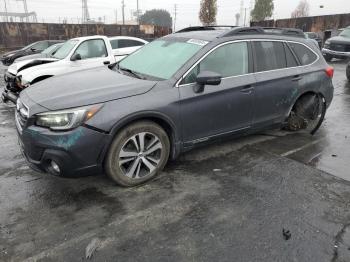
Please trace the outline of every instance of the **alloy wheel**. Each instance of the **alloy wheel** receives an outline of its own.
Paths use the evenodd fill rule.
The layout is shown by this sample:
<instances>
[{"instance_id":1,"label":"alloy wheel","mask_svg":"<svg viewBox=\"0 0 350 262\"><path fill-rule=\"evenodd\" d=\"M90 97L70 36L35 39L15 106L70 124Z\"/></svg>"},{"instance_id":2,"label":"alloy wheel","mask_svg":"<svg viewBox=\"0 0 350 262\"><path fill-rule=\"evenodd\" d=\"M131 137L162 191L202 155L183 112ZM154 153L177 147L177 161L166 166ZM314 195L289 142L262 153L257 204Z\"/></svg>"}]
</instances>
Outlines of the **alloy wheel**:
<instances>
[{"instance_id":1,"label":"alloy wheel","mask_svg":"<svg viewBox=\"0 0 350 262\"><path fill-rule=\"evenodd\" d=\"M122 147L119 153L118 160L118 164L124 175L130 178L135 179L142 178L149 175L156 170L160 162L163 146L158 136L152 133L148 132L142 132L134 135L127 140Z\"/></svg>"}]
</instances>

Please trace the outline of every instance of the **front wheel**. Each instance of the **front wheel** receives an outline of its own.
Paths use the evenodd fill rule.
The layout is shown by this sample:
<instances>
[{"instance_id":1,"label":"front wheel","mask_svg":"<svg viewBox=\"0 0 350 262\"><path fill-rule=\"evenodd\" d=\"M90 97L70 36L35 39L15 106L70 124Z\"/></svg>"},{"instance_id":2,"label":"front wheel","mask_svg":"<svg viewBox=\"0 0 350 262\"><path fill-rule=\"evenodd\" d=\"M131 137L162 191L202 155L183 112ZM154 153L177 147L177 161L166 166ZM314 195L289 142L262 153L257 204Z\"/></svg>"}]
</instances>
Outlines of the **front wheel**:
<instances>
[{"instance_id":1,"label":"front wheel","mask_svg":"<svg viewBox=\"0 0 350 262\"><path fill-rule=\"evenodd\" d=\"M110 147L105 163L105 170L108 176L121 186L136 186L155 177L164 167L169 157L170 147L170 141L165 131L158 125L150 121L142 121L130 125L121 130L114 139Z\"/></svg>"}]
</instances>

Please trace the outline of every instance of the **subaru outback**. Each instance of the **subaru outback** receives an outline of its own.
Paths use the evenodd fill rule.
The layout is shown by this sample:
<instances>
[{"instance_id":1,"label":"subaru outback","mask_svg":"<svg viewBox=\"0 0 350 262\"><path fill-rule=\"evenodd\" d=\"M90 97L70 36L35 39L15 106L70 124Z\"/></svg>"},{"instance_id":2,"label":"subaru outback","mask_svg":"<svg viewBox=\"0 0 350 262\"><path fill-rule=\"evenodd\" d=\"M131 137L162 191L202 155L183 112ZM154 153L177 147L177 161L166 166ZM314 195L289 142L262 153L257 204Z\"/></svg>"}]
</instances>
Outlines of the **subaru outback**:
<instances>
[{"instance_id":1,"label":"subaru outback","mask_svg":"<svg viewBox=\"0 0 350 262\"><path fill-rule=\"evenodd\" d=\"M118 184L124 186L134 186L155 177L164 167L169 159L174 159L181 153L202 144L211 143L219 138L250 134L261 130L279 127L285 127L292 130L305 130L312 133L320 126L325 113L333 98L333 87L332 82L333 70L325 61L320 50L306 39L300 30L282 29L277 33L265 32L263 28L225 27L195 27L182 30L149 43L142 48L116 64L58 76L35 84L21 93L15 114L20 146L31 167L37 170L61 176L74 176L104 172Z\"/></svg>"}]
</instances>

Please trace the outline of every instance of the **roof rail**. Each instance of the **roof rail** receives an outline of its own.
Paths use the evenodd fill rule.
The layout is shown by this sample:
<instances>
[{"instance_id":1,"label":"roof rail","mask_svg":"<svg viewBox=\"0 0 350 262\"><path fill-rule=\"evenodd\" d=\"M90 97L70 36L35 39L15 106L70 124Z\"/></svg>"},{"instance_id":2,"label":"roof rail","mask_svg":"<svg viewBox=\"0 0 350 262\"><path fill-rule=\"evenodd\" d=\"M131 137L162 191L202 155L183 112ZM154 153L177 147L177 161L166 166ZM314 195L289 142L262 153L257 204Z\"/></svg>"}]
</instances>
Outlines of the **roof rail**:
<instances>
[{"instance_id":1,"label":"roof rail","mask_svg":"<svg viewBox=\"0 0 350 262\"><path fill-rule=\"evenodd\" d=\"M184 28L176 32L177 33L187 32L194 31L200 31L213 30L230 29L237 27L238 26L222 25L216 25L214 26L195 26Z\"/></svg>"},{"instance_id":2,"label":"roof rail","mask_svg":"<svg viewBox=\"0 0 350 262\"><path fill-rule=\"evenodd\" d=\"M302 30L294 28L287 28L269 27L263 27L265 33L280 34L284 35L297 36L305 38L304 32Z\"/></svg>"},{"instance_id":3,"label":"roof rail","mask_svg":"<svg viewBox=\"0 0 350 262\"><path fill-rule=\"evenodd\" d=\"M238 28L233 28L233 29L220 35L219 37L227 37L236 35L247 34L257 34L282 35L286 35L305 38L305 36L302 30L293 28L286 28L266 27L236 27Z\"/></svg>"},{"instance_id":4,"label":"roof rail","mask_svg":"<svg viewBox=\"0 0 350 262\"><path fill-rule=\"evenodd\" d=\"M260 27L237 27L235 28L234 28L228 32L225 32L221 35L218 37L226 37L243 34L264 34L264 30Z\"/></svg>"}]
</instances>

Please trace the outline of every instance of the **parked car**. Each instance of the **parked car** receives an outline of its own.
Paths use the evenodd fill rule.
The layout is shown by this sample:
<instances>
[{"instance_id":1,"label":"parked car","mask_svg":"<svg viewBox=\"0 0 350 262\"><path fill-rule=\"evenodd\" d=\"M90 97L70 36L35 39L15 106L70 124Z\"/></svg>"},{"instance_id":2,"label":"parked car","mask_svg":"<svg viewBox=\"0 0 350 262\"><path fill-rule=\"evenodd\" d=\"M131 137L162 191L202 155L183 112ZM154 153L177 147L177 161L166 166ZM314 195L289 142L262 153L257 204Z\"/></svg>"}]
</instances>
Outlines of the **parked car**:
<instances>
[{"instance_id":1,"label":"parked car","mask_svg":"<svg viewBox=\"0 0 350 262\"><path fill-rule=\"evenodd\" d=\"M322 48L322 38L320 37L319 36L317 33L313 32L305 32L306 39L307 38L311 40L315 41L315 42L320 49Z\"/></svg>"},{"instance_id":2,"label":"parked car","mask_svg":"<svg viewBox=\"0 0 350 262\"><path fill-rule=\"evenodd\" d=\"M117 183L124 186L134 186L149 180L162 170L169 158L175 159L180 153L202 144L232 135L241 135L288 124L293 128L298 121L298 129L311 129L313 133L322 122L326 109L332 101L334 88L332 84L333 68L328 66L317 47L304 38L303 34L292 35L267 33L262 28L235 28L212 30L216 27L204 27L193 31L189 28L153 41L116 64L58 76L36 84L22 92L17 102L16 123L21 147L32 168L56 175L65 176L104 172Z\"/></svg>"},{"instance_id":3,"label":"parked car","mask_svg":"<svg viewBox=\"0 0 350 262\"><path fill-rule=\"evenodd\" d=\"M20 92L24 89L35 83L39 82L50 77L72 72L110 64L118 61L147 43L147 41L138 38L121 36L108 38L104 36L89 36L72 39L63 44L59 50L50 58L37 59L21 63L15 63L9 67L5 75L6 86L2 94L2 100L5 102L9 100L15 103Z\"/></svg>"},{"instance_id":4,"label":"parked car","mask_svg":"<svg viewBox=\"0 0 350 262\"><path fill-rule=\"evenodd\" d=\"M333 58L345 59L350 57L350 27L346 27L339 35L339 36L332 37L327 40L326 41L324 46L322 50L322 52L326 60L326 61L330 62Z\"/></svg>"},{"instance_id":5,"label":"parked car","mask_svg":"<svg viewBox=\"0 0 350 262\"><path fill-rule=\"evenodd\" d=\"M16 63L22 61L37 59L42 58L51 58L56 52L63 44L64 43L58 43L50 46L40 53L25 56L15 59L14 63L15 62Z\"/></svg>"},{"instance_id":6,"label":"parked car","mask_svg":"<svg viewBox=\"0 0 350 262\"><path fill-rule=\"evenodd\" d=\"M0 59L3 64L4 65L8 66L12 64L13 63L15 59L25 56L40 53L44 50L50 46L64 41L56 40L45 40L43 41L39 41L31 44L19 50L12 51L4 54Z\"/></svg>"}]
</instances>

